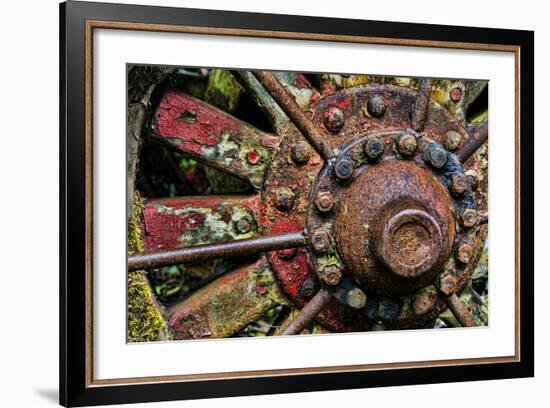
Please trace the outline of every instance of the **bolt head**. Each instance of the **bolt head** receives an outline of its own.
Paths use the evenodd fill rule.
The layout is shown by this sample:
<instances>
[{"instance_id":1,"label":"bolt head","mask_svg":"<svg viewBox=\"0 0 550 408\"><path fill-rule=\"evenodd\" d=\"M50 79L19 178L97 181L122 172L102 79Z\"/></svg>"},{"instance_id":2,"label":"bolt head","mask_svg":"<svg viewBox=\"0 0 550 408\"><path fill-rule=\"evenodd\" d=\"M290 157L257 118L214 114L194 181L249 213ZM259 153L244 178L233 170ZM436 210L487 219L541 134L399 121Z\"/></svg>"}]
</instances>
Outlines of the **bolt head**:
<instances>
[{"instance_id":1,"label":"bolt head","mask_svg":"<svg viewBox=\"0 0 550 408\"><path fill-rule=\"evenodd\" d=\"M304 164L308 162L311 157L312 151L310 146L307 142L301 141L292 146L291 151L291 156L293 161L298 164Z\"/></svg>"},{"instance_id":2,"label":"bolt head","mask_svg":"<svg viewBox=\"0 0 550 408\"><path fill-rule=\"evenodd\" d=\"M352 288L347 292L346 299L346 303L352 308L357 309L361 309L365 306L367 298L364 292L359 288Z\"/></svg>"},{"instance_id":3,"label":"bolt head","mask_svg":"<svg viewBox=\"0 0 550 408\"><path fill-rule=\"evenodd\" d=\"M331 244L331 240L328 231L324 230L318 230L313 233L311 237L311 245L316 253L321 253L325 252L329 248Z\"/></svg>"},{"instance_id":4,"label":"bolt head","mask_svg":"<svg viewBox=\"0 0 550 408\"><path fill-rule=\"evenodd\" d=\"M415 151L417 146L417 142L415 136L411 134L407 133L397 135L397 146L399 151L401 155L406 156L412 156Z\"/></svg>"},{"instance_id":5,"label":"bolt head","mask_svg":"<svg viewBox=\"0 0 550 408\"><path fill-rule=\"evenodd\" d=\"M447 152L443 147L439 145L434 143L429 143L425 148L423 154L423 159L427 162L432 166L436 168L442 168L446 164L448 156L447 157Z\"/></svg>"},{"instance_id":6,"label":"bolt head","mask_svg":"<svg viewBox=\"0 0 550 408\"><path fill-rule=\"evenodd\" d=\"M474 227L477 223L478 218L476 210L467 208L467 209L463 210L462 214L461 215L462 225L467 228L469 228Z\"/></svg>"},{"instance_id":7,"label":"bolt head","mask_svg":"<svg viewBox=\"0 0 550 408\"><path fill-rule=\"evenodd\" d=\"M462 92L461 88L457 87L454 88L449 91L449 96L452 102L457 103L461 100L462 96Z\"/></svg>"},{"instance_id":8,"label":"bolt head","mask_svg":"<svg viewBox=\"0 0 550 408\"><path fill-rule=\"evenodd\" d=\"M386 103L384 99L381 95L375 95L368 99L367 106L367 111L369 116L377 118L383 116L386 110Z\"/></svg>"},{"instance_id":9,"label":"bolt head","mask_svg":"<svg viewBox=\"0 0 550 408\"><path fill-rule=\"evenodd\" d=\"M457 280L455 276L449 274L445 274L447 275L441 277L439 286L439 290L444 294L447 296L449 296L455 292L457 288Z\"/></svg>"},{"instance_id":10,"label":"bolt head","mask_svg":"<svg viewBox=\"0 0 550 408\"><path fill-rule=\"evenodd\" d=\"M379 317L385 320L392 320L396 318L399 314L399 305L396 303L388 300L384 300L380 302L379 307Z\"/></svg>"},{"instance_id":11,"label":"bolt head","mask_svg":"<svg viewBox=\"0 0 550 408\"><path fill-rule=\"evenodd\" d=\"M235 224L235 226L237 230L240 234L245 234L251 231L252 227L252 221L248 216L244 216L238 220Z\"/></svg>"},{"instance_id":12,"label":"bolt head","mask_svg":"<svg viewBox=\"0 0 550 408\"><path fill-rule=\"evenodd\" d=\"M469 181L466 175L461 173L456 173L451 176L451 188L454 193L458 195L464 194L468 189L469 189L470 185Z\"/></svg>"},{"instance_id":13,"label":"bolt head","mask_svg":"<svg viewBox=\"0 0 550 408\"><path fill-rule=\"evenodd\" d=\"M341 180L347 180L351 178L354 172L354 166L352 160L344 158L340 160L336 163L334 167L335 173L337 178Z\"/></svg>"},{"instance_id":14,"label":"bolt head","mask_svg":"<svg viewBox=\"0 0 550 408\"><path fill-rule=\"evenodd\" d=\"M450 131L446 132L443 143L446 149L450 151L454 151L458 149L460 146L462 142L462 137L458 132L450 130Z\"/></svg>"},{"instance_id":15,"label":"bolt head","mask_svg":"<svg viewBox=\"0 0 550 408\"><path fill-rule=\"evenodd\" d=\"M428 312L432 309L435 304L437 297L434 293L431 294L425 293L415 296L413 304L413 310L416 315L422 315Z\"/></svg>"},{"instance_id":16,"label":"bolt head","mask_svg":"<svg viewBox=\"0 0 550 408\"><path fill-rule=\"evenodd\" d=\"M288 248L286 249L285 249L277 251L278 257L283 260L289 260L293 259L296 255L298 251L298 249L296 248Z\"/></svg>"},{"instance_id":17,"label":"bolt head","mask_svg":"<svg viewBox=\"0 0 550 408\"><path fill-rule=\"evenodd\" d=\"M315 198L314 203L317 209L321 212L327 212L331 211L334 205L335 201L334 195L330 192L327 191L323 192L318 192Z\"/></svg>"},{"instance_id":18,"label":"bolt head","mask_svg":"<svg viewBox=\"0 0 550 408\"><path fill-rule=\"evenodd\" d=\"M365 153L369 159L375 160L381 157L384 152L384 147L382 142L377 138L371 138L365 143L364 150Z\"/></svg>"},{"instance_id":19,"label":"bolt head","mask_svg":"<svg viewBox=\"0 0 550 408\"><path fill-rule=\"evenodd\" d=\"M317 290L317 284L313 279L309 278L308 278L301 284L299 288L299 292L302 297L309 298L313 297Z\"/></svg>"},{"instance_id":20,"label":"bolt head","mask_svg":"<svg viewBox=\"0 0 550 408\"><path fill-rule=\"evenodd\" d=\"M278 209L282 211L289 211L294 205L296 197L294 192L290 189L286 187L281 187L276 190L275 197L275 204Z\"/></svg>"},{"instance_id":21,"label":"bolt head","mask_svg":"<svg viewBox=\"0 0 550 408\"><path fill-rule=\"evenodd\" d=\"M332 133L338 133L344 125L345 121L345 116L342 110L336 107L331 107L324 111L323 121L324 125L325 125L326 129Z\"/></svg>"},{"instance_id":22,"label":"bolt head","mask_svg":"<svg viewBox=\"0 0 550 408\"><path fill-rule=\"evenodd\" d=\"M463 242L458 245L456 256L459 261L464 264L468 264L472 258L474 253L474 247L468 242Z\"/></svg>"},{"instance_id":23,"label":"bolt head","mask_svg":"<svg viewBox=\"0 0 550 408\"><path fill-rule=\"evenodd\" d=\"M325 266L320 272L319 277L323 283L329 286L335 286L339 284L342 278L342 271L338 266L334 265Z\"/></svg>"}]
</instances>

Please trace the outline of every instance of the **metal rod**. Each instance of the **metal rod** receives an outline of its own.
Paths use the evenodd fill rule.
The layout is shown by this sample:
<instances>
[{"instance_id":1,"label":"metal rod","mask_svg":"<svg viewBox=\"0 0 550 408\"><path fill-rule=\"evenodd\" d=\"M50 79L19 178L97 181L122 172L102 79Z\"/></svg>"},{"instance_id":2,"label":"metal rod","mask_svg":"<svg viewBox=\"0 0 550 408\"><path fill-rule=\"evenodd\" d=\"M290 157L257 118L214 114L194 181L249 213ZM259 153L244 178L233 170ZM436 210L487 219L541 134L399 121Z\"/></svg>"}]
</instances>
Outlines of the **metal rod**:
<instances>
[{"instance_id":1,"label":"metal rod","mask_svg":"<svg viewBox=\"0 0 550 408\"><path fill-rule=\"evenodd\" d=\"M419 132L423 130L426 122L430 103L430 99L432 80L428 79L420 79L419 84L419 89L412 109L411 120L412 127L414 130Z\"/></svg>"},{"instance_id":2,"label":"metal rod","mask_svg":"<svg viewBox=\"0 0 550 408\"><path fill-rule=\"evenodd\" d=\"M466 131L470 137L464 141L464 142L457 152L455 153L460 162L465 162L471 155L475 153L480 146L488 139L488 120L468 127Z\"/></svg>"},{"instance_id":3,"label":"metal rod","mask_svg":"<svg viewBox=\"0 0 550 408\"><path fill-rule=\"evenodd\" d=\"M140 254L128 257L128 271L140 270L172 265L191 263L225 257L236 257L252 255L268 251L299 247L306 245L306 240L302 232L280 235L238 240L220 243L193 246L179 249Z\"/></svg>"},{"instance_id":4,"label":"metal rod","mask_svg":"<svg viewBox=\"0 0 550 408\"><path fill-rule=\"evenodd\" d=\"M296 317L281 333L281 335L293 335L300 334L315 318L324 307L329 303L332 298L332 293L325 288L321 288L313 298L304 306Z\"/></svg>"},{"instance_id":5,"label":"metal rod","mask_svg":"<svg viewBox=\"0 0 550 408\"><path fill-rule=\"evenodd\" d=\"M325 139L324 132L316 126L313 122L297 103L293 97L272 73L264 71L254 71L254 74L258 80L266 89L297 127L304 135L312 145L317 152L326 160L332 158L334 154L332 148Z\"/></svg>"},{"instance_id":6,"label":"metal rod","mask_svg":"<svg viewBox=\"0 0 550 408\"><path fill-rule=\"evenodd\" d=\"M477 327L477 324L474 319L471 315L466 307L455 293L446 298L447 305L457 319L463 327Z\"/></svg>"}]
</instances>

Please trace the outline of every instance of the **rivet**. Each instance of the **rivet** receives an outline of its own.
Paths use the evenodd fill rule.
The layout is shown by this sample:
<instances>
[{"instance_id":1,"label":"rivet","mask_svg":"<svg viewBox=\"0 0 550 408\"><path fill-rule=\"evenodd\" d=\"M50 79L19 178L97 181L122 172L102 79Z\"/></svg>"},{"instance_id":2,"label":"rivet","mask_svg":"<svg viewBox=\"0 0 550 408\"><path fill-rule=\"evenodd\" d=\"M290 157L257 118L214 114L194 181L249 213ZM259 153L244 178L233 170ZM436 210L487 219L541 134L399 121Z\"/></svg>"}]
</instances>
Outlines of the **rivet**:
<instances>
[{"instance_id":1,"label":"rivet","mask_svg":"<svg viewBox=\"0 0 550 408\"><path fill-rule=\"evenodd\" d=\"M446 149L450 151L454 151L458 149L460 146L462 142L462 137L459 133L455 131L450 130L445 134L443 143Z\"/></svg>"},{"instance_id":2,"label":"rivet","mask_svg":"<svg viewBox=\"0 0 550 408\"><path fill-rule=\"evenodd\" d=\"M457 87L454 87L454 88L450 90L449 94L450 100L456 103L457 103L461 100L462 96L462 92L461 88Z\"/></svg>"},{"instance_id":3,"label":"rivet","mask_svg":"<svg viewBox=\"0 0 550 408\"><path fill-rule=\"evenodd\" d=\"M447 151L441 146L435 143L430 143L424 148L423 155L423 159L434 167L437 168L442 168L446 164L447 160Z\"/></svg>"},{"instance_id":4,"label":"rivet","mask_svg":"<svg viewBox=\"0 0 550 408\"><path fill-rule=\"evenodd\" d=\"M328 191L324 191L317 193L317 194L315 198L314 203L317 209L321 212L328 212L333 209L334 203L334 197L332 193Z\"/></svg>"},{"instance_id":5,"label":"rivet","mask_svg":"<svg viewBox=\"0 0 550 408\"><path fill-rule=\"evenodd\" d=\"M260 162L261 156L255 151L249 151L246 155L247 160L249 164L254 165L258 164Z\"/></svg>"},{"instance_id":6,"label":"rivet","mask_svg":"<svg viewBox=\"0 0 550 408\"><path fill-rule=\"evenodd\" d=\"M312 151L310 146L307 142L301 141L292 146L291 151L291 156L293 161L299 164L303 164L308 162L311 156Z\"/></svg>"},{"instance_id":7,"label":"rivet","mask_svg":"<svg viewBox=\"0 0 550 408\"><path fill-rule=\"evenodd\" d=\"M352 160L344 158L340 160L335 164L334 168L337 178L344 180L351 178L354 172L354 166Z\"/></svg>"},{"instance_id":8,"label":"rivet","mask_svg":"<svg viewBox=\"0 0 550 408\"><path fill-rule=\"evenodd\" d=\"M397 146L400 153L404 156L412 156L415 151L417 146L417 142L415 136L409 133L399 133L396 138Z\"/></svg>"},{"instance_id":9,"label":"rivet","mask_svg":"<svg viewBox=\"0 0 550 408\"><path fill-rule=\"evenodd\" d=\"M381 141L377 138L369 138L365 144L364 149L365 154L371 159L374 160L378 159L382 155L384 151L384 147Z\"/></svg>"},{"instance_id":10,"label":"rivet","mask_svg":"<svg viewBox=\"0 0 550 408\"><path fill-rule=\"evenodd\" d=\"M338 133L344 125L345 120L345 116L342 110L336 107L329 107L324 113L323 122L327 130L333 133Z\"/></svg>"},{"instance_id":11,"label":"rivet","mask_svg":"<svg viewBox=\"0 0 550 408\"><path fill-rule=\"evenodd\" d=\"M319 273L319 278L327 285L331 286L335 286L339 284L342 278L342 271L338 266L334 265L328 265L323 268Z\"/></svg>"},{"instance_id":12,"label":"rivet","mask_svg":"<svg viewBox=\"0 0 550 408\"><path fill-rule=\"evenodd\" d=\"M294 206L295 198L295 193L290 189L286 187L281 187L276 190L275 196L276 204L275 202L277 208L282 211L289 211Z\"/></svg>"},{"instance_id":13,"label":"rivet","mask_svg":"<svg viewBox=\"0 0 550 408\"><path fill-rule=\"evenodd\" d=\"M386 103L384 99L381 95L375 95L368 99L367 106L367 111L370 116L377 118L383 116L386 110Z\"/></svg>"}]
</instances>

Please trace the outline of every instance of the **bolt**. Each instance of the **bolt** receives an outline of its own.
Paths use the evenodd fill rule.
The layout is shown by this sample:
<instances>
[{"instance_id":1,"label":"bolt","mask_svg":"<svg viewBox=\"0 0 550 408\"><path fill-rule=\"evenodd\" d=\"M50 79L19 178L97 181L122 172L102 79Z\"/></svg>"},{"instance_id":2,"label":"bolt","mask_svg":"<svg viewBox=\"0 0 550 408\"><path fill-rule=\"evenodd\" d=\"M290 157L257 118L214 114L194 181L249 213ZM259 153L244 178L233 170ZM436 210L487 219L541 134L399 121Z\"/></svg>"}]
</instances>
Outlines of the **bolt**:
<instances>
[{"instance_id":1,"label":"bolt","mask_svg":"<svg viewBox=\"0 0 550 408\"><path fill-rule=\"evenodd\" d=\"M468 228L472 227L476 225L478 219L477 214L477 210L468 208L463 211L461 215L462 225L467 228Z\"/></svg>"},{"instance_id":2,"label":"bolt","mask_svg":"<svg viewBox=\"0 0 550 408\"><path fill-rule=\"evenodd\" d=\"M365 306L367 298L365 294L361 289L356 287L351 289L347 292L346 299L346 303L352 308L357 309L361 309Z\"/></svg>"},{"instance_id":3,"label":"bolt","mask_svg":"<svg viewBox=\"0 0 550 408\"><path fill-rule=\"evenodd\" d=\"M308 277L300 286L299 291L300 295L306 298L311 298L316 292L317 287L317 283L312 279Z\"/></svg>"},{"instance_id":4,"label":"bolt","mask_svg":"<svg viewBox=\"0 0 550 408\"><path fill-rule=\"evenodd\" d=\"M342 278L342 271L338 266L334 265L328 265L323 268L319 273L319 278L327 285L331 286L335 286L339 284Z\"/></svg>"},{"instance_id":5,"label":"bolt","mask_svg":"<svg viewBox=\"0 0 550 408\"><path fill-rule=\"evenodd\" d=\"M367 111L370 116L377 118L383 116L386 110L386 104L384 98L380 95L374 95L368 100L367 105Z\"/></svg>"},{"instance_id":6,"label":"bolt","mask_svg":"<svg viewBox=\"0 0 550 408\"><path fill-rule=\"evenodd\" d=\"M275 196L276 202L276 206L279 210L284 211L289 211L293 207L295 200L295 193L290 189L286 187L281 187L276 190Z\"/></svg>"},{"instance_id":7,"label":"bolt","mask_svg":"<svg viewBox=\"0 0 550 408\"><path fill-rule=\"evenodd\" d=\"M450 130L445 134L443 143L446 149L450 151L454 151L458 149L460 146L462 142L462 137L458 132L451 130Z\"/></svg>"},{"instance_id":8,"label":"bolt","mask_svg":"<svg viewBox=\"0 0 550 408\"><path fill-rule=\"evenodd\" d=\"M460 262L464 264L468 264L472 258L474 253L474 248L471 243L472 242L466 241L462 241L459 245L457 249L457 255L456 253L457 258Z\"/></svg>"},{"instance_id":9,"label":"bolt","mask_svg":"<svg viewBox=\"0 0 550 408\"><path fill-rule=\"evenodd\" d=\"M432 309L435 303L436 297L434 293L424 293L415 296L413 304L413 310L416 315L421 315L426 313Z\"/></svg>"},{"instance_id":10,"label":"bolt","mask_svg":"<svg viewBox=\"0 0 550 408\"><path fill-rule=\"evenodd\" d=\"M344 158L340 160L335 164L334 168L337 178L344 180L351 178L354 172L354 168L352 160Z\"/></svg>"},{"instance_id":11,"label":"bolt","mask_svg":"<svg viewBox=\"0 0 550 408\"><path fill-rule=\"evenodd\" d=\"M319 192L316 196L314 202L317 209L321 212L329 212L333 208L335 199L332 193L328 191L323 191L325 192Z\"/></svg>"},{"instance_id":12,"label":"bolt","mask_svg":"<svg viewBox=\"0 0 550 408\"><path fill-rule=\"evenodd\" d=\"M449 91L449 96L452 102L458 103L461 100L462 96L462 92L461 88L457 87L454 88Z\"/></svg>"},{"instance_id":13,"label":"bolt","mask_svg":"<svg viewBox=\"0 0 550 408\"><path fill-rule=\"evenodd\" d=\"M425 161L430 163L433 167L438 168L442 168L446 164L447 160L447 151L441 146L435 143L429 143L424 149L423 154L423 158Z\"/></svg>"},{"instance_id":14,"label":"bolt","mask_svg":"<svg viewBox=\"0 0 550 408\"><path fill-rule=\"evenodd\" d=\"M451 176L451 188L454 193L458 195L460 195L467 191L469 187L469 183L468 179L466 175L461 173L456 173Z\"/></svg>"},{"instance_id":15,"label":"bolt","mask_svg":"<svg viewBox=\"0 0 550 408\"><path fill-rule=\"evenodd\" d=\"M404 156L412 156L417 146L417 142L415 136L411 134L407 133L400 133L396 139L399 152Z\"/></svg>"},{"instance_id":16,"label":"bolt","mask_svg":"<svg viewBox=\"0 0 550 408\"><path fill-rule=\"evenodd\" d=\"M444 294L448 296L449 296L455 292L456 290L457 283L457 279L452 275L448 274L445 275L440 278L439 290Z\"/></svg>"},{"instance_id":17,"label":"bolt","mask_svg":"<svg viewBox=\"0 0 550 408\"><path fill-rule=\"evenodd\" d=\"M243 216L243 217L236 221L235 225L237 230L240 234L245 234L249 232L252 228L252 221L249 217L245 216Z\"/></svg>"},{"instance_id":18,"label":"bolt","mask_svg":"<svg viewBox=\"0 0 550 408\"><path fill-rule=\"evenodd\" d=\"M385 320L392 320L396 318L399 314L399 305L396 303L388 300L384 300L380 302L379 309L379 317Z\"/></svg>"},{"instance_id":19,"label":"bolt","mask_svg":"<svg viewBox=\"0 0 550 408\"><path fill-rule=\"evenodd\" d=\"M336 107L331 107L324 111L324 115L323 122L327 130L333 133L338 133L343 126L345 121L345 117L343 111Z\"/></svg>"},{"instance_id":20,"label":"bolt","mask_svg":"<svg viewBox=\"0 0 550 408\"><path fill-rule=\"evenodd\" d=\"M300 164L304 164L308 162L311 156L312 151L310 146L307 142L301 141L292 146L291 151L291 156L294 162Z\"/></svg>"},{"instance_id":21,"label":"bolt","mask_svg":"<svg viewBox=\"0 0 550 408\"><path fill-rule=\"evenodd\" d=\"M293 259L296 255L298 251L298 249L296 248L286 248L288 249L279 250L278 253L278 257L281 259L285 260L289 260Z\"/></svg>"},{"instance_id":22,"label":"bolt","mask_svg":"<svg viewBox=\"0 0 550 408\"><path fill-rule=\"evenodd\" d=\"M330 247L331 241L329 233L325 230L318 230L313 233L311 237L311 244L315 252L320 253L324 252Z\"/></svg>"},{"instance_id":23,"label":"bolt","mask_svg":"<svg viewBox=\"0 0 550 408\"><path fill-rule=\"evenodd\" d=\"M249 151L248 153L247 151L246 157L249 164L254 165L258 164L259 163L261 158L259 154L257 152L253 151Z\"/></svg>"},{"instance_id":24,"label":"bolt","mask_svg":"<svg viewBox=\"0 0 550 408\"><path fill-rule=\"evenodd\" d=\"M365 154L371 159L374 160L378 159L383 153L384 151L384 147L381 141L377 138L371 138L365 143L364 150Z\"/></svg>"},{"instance_id":25,"label":"bolt","mask_svg":"<svg viewBox=\"0 0 550 408\"><path fill-rule=\"evenodd\" d=\"M465 172L468 179L470 186L471 189L474 190L478 188L479 182L479 176L476 170L469 170Z\"/></svg>"}]
</instances>

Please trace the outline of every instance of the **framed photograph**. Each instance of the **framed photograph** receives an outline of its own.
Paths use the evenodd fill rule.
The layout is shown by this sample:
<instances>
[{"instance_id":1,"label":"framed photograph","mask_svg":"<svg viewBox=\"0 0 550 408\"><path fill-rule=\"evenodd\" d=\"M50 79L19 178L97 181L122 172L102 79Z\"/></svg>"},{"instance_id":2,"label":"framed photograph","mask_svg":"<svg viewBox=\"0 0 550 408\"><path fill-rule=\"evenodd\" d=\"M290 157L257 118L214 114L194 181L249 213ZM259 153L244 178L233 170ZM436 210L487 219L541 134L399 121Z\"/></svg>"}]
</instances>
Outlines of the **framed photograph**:
<instances>
[{"instance_id":1,"label":"framed photograph","mask_svg":"<svg viewBox=\"0 0 550 408\"><path fill-rule=\"evenodd\" d=\"M93 405L524 377L534 376L533 274L534 202L534 33L526 31L201 10L69 1L60 5L61 87L60 403L66 406Z\"/></svg>"}]
</instances>

